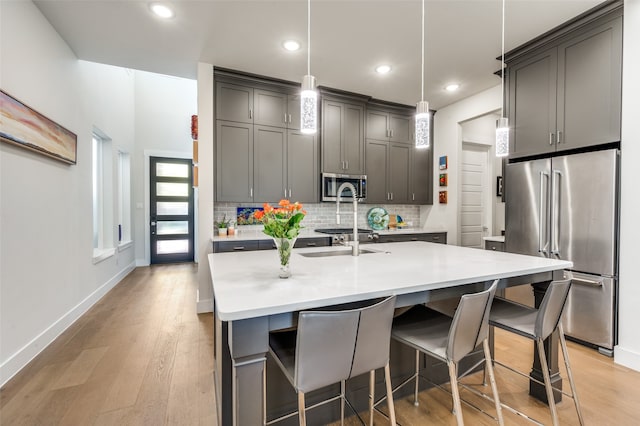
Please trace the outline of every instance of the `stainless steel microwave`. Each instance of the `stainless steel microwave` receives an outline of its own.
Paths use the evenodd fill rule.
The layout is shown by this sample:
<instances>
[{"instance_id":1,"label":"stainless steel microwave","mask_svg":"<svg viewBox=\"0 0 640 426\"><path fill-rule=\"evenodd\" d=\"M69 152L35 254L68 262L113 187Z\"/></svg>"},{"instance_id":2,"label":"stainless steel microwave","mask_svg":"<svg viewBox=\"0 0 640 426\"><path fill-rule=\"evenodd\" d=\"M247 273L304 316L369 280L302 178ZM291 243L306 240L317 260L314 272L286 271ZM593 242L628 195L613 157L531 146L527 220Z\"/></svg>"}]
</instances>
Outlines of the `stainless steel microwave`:
<instances>
[{"instance_id":1,"label":"stainless steel microwave","mask_svg":"<svg viewBox=\"0 0 640 426\"><path fill-rule=\"evenodd\" d=\"M367 179L366 175L352 175L328 173L322 173L322 201L337 201L338 197L337 191L341 184L347 182L352 184L356 189L356 198L361 199L366 199L366 183ZM340 196L340 201L350 200L352 197L351 189L345 188Z\"/></svg>"}]
</instances>

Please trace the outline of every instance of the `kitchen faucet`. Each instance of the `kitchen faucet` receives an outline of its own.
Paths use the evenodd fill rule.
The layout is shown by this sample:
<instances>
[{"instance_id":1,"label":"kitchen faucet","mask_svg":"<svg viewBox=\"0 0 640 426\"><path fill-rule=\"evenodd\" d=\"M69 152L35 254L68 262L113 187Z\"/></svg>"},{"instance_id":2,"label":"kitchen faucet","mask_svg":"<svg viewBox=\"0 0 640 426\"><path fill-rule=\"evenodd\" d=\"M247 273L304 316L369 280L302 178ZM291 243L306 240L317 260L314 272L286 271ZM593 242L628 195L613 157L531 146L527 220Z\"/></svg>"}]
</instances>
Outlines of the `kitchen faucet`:
<instances>
[{"instance_id":1,"label":"kitchen faucet","mask_svg":"<svg viewBox=\"0 0 640 426\"><path fill-rule=\"evenodd\" d=\"M353 235L352 256L358 256L359 254L358 226L357 222L358 218L357 207L358 203L358 199L356 197L356 189L353 184L347 182L343 182L339 187L337 191L336 214L336 222L339 226L340 222L340 198L342 193L345 188L349 188L351 191L352 200L353 204L353 213L354 217L353 224Z\"/></svg>"}]
</instances>

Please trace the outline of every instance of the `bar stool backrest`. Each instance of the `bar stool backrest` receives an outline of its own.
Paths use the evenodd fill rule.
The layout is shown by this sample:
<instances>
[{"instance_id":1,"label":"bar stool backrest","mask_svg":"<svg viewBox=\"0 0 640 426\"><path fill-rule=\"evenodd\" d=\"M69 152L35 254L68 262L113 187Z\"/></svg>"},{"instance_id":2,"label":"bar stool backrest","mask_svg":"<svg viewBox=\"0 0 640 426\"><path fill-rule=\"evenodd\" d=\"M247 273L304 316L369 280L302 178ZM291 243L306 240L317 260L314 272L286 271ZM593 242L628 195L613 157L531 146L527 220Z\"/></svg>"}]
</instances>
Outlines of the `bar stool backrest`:
<instances>
[{"instance_id":1,"label":"bar stool backrest","mask_svg":"<svg viewBox=\"0 0 640 426\"><path fill-rule=\"evenodd\" d=\"M450 329L446 353L447 358L457 363L465 356L471 352L475 347L488 337L489 328L488 323L491 304L499 281L495 280L489 289L476 293L463 295L455 312Z\"/></svg>"},{"instance_id":2,"label":"bar stool backrest","mask_svg":"<svg viewBox=\"0 0 640 426\"><path fill-rule=\"evenodd\" d=\"M297 390L305 393L350 378L357 354L357 367L362 368L377 362L380 358L385 360L382 364L364 371L384 366L389 356L390 329L395 301L395 295L374 305L358 309L338 311L304 311L299 313L295 360L294 384ZM373 342L374 335L378 338L380 342ZM386 349L381 355L375 351ZM362 341L359 345L355 344L361 337Z\"/></svg>"},{"instance_id":3,"label":"bar stool backrest","mask_svg":"<svg viewBox=\"0 0 640 426\"><path fill-rule=\"evenodd\" d=\"M395 296L386 299L376 304L361 310L358 332L350 377L354 377L367 372L384 367L389 360L390 337L395 305Z\"/></svg>"},{"instance_id":4,"label":"bar stool backrest","mask_svg":"<svg viewBox=\"0 0 640 426\"><path fill-rule=\"evenodd\" d=\"M547 289L541 304L538 310L534 331L535 336L544 340L556 329L561 318L571 285L571 279L552 281Z\"/></svg>"}]
</instances>

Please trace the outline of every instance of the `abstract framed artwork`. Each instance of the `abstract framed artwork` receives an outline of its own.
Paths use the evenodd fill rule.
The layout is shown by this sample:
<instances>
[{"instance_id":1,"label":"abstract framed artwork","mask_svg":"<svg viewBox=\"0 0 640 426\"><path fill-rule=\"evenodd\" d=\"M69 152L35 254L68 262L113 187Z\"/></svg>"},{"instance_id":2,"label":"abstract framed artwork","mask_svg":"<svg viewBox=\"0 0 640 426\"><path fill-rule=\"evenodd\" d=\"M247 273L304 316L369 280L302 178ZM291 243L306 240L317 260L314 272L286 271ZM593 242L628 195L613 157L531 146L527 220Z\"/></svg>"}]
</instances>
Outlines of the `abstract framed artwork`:
<instances>
[{"instance_id":1,"label":"abstract framed artwork","mask_svg":"<svg viewBox=\"0 0 640 426\"><path fill-rule=\"evenodd\" d=\"M49 119L0 89L0 140L40 153L68 164L76 164L77 158L77 135Z\"/></svg>"}]
</instances>

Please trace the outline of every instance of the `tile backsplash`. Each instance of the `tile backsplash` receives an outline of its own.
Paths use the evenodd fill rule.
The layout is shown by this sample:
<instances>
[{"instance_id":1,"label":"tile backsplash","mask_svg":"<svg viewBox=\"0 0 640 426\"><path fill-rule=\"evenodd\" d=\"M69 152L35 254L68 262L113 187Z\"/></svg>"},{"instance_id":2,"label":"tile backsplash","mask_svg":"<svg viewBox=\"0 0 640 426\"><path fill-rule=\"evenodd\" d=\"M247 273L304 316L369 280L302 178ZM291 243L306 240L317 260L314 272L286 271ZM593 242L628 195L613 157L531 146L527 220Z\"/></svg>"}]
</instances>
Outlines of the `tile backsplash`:
<instances>
[{"instance_id":1,"label":"tile backsplash","mask_svg":"<svg viewBox=\"0 0 640 426\"><path fill-rule=\"evenodd\" d=\"M332 227L336 226L336 203L304 203L304 209L308 212L303 222L303 226L310 229ZM364 228L368 227L366 216L370 208L377 207L382 207L390 214L400 215L404 221L410 226L420 226L420 206L412 205L392 205L358 204L358 223L359 227ZM214 219L219 220L225 215L235 221L237 212L236 207L262 207L261 203L214 203ZM347 227L352 226L352 215L348 213L352 212L352 205L348 201L341 204L341 211L347 214L341 214L341 222L340 227Z\"/></svg>"}]
</instances>

